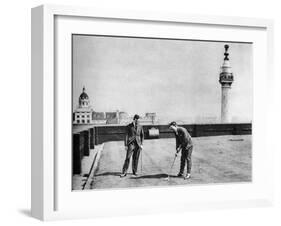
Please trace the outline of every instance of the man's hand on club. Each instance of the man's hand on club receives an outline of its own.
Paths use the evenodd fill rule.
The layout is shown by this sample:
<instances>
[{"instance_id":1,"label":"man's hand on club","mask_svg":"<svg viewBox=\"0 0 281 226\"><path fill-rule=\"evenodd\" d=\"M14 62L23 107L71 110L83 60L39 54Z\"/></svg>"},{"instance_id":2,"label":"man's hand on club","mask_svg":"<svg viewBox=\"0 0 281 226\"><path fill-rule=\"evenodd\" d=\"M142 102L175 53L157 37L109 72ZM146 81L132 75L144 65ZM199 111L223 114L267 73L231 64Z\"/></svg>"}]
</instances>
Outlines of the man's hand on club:
<instances>
[{"instance_id":1,"label":"man's hand on club","mask_svg":"<svg viewBox=\"0 0 281 226\"><path fill-rule=\"evenodd\" d=\"M143 150L143 145L140 145L140 149Z\"/></svg>"},{"instance_id":2,"label":"man's hand on club","mask_svg":"<svg viewBox=\"0 0 281 226\"><path fill-rule=\"evenodd\" d=\"M124 150L125 149L126 152L128 150L128 146L125 146Z\"/></svg>"},{"instance_id":3,"label":"man's hand on club","mask_svg":"<svg viewBox=\"0 0 281 226\"><path fill-rule=\"evenodd\" d=\"M180 150L180 148L176 149L175 157L177 157Z\"/></svg>"}]
</instances>

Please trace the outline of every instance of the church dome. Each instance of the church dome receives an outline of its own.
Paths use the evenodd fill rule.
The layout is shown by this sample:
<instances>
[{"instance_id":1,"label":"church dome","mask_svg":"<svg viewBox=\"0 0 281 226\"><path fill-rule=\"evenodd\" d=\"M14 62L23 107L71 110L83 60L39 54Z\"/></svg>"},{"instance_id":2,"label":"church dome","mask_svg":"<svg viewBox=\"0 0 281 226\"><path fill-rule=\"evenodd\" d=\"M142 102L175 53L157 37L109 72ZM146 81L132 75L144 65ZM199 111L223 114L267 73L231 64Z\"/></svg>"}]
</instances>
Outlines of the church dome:
<instances>
[{"instance_id":1,"label":"church dome","mask_svg":"<svg viewBox=\"0 0 281 226\"><path fill-rule=\"evenodd\" d=\"M84 100L84 99L88 100L89 98L86 92L85 91L85 87L83 87L83 91L80 96L79 98L80 100Z\"/></svg>"},{"instance_id":2,"label":"church dome","mask_svg":"<svg viewBox=\"0 0 281 226\"><path fill-rule=\"evenodd\" d=\"M83 107L89 107L89 97L85 91L85 87L83 87L83 90L79 97L79 105L80 109L81 107L85 108Z\"/></svg>"}]
</instances>

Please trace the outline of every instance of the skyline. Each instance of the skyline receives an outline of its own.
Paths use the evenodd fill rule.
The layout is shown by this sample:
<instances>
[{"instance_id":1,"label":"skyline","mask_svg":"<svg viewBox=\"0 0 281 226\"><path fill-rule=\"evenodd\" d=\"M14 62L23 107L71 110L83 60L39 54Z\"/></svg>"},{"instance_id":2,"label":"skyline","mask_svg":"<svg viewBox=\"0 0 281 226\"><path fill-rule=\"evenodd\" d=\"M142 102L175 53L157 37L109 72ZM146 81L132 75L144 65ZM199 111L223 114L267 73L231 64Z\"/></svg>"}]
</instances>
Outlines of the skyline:
<instances>
[{"instance_id":1,"label":"skyline","mask_svg":"<svg viewBox=\"0 0 281 226\"><path fill-rule=\"evenodd\" d=\"M212 117L220 118L221 87L218 81L220 70L224 57L224 44L229 44L229 56L234 76L234 80L231 90L231 107L232 117L239 121L251 121L252 115L253 75L252 68L252 44L180 40L151 39L73 35L73 111L77 107L79 96L84 85L90 99L90 103L94 111L100 112L113 111L124 111L131 115L136 113L143 115L147 112L156 112L159 118L170 120L171 119L177 120L189 118Z\"/></svg>"}]
</instances>

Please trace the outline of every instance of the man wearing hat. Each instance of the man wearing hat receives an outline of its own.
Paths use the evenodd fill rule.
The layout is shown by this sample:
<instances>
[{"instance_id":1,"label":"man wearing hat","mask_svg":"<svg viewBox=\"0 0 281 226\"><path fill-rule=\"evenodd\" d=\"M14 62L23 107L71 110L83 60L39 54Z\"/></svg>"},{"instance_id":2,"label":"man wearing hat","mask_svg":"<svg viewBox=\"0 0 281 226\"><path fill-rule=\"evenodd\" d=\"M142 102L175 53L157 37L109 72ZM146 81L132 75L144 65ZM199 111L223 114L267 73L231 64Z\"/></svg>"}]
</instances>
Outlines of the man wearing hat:
<instances>
[{"instance_id":1,"label":"man wearing hat","mask_svg":"<svg viewBox=\"0 0 281 226\"><path fill-rule=\"evenodd\" d=\"M179 177L183 177L184 175L184 179L189 179L190 177L192 163L191 158L191 156L193 148L192 140L190 135L186 129L177 125L177 123L173 121L169 124L169 128L174 132L176 139L176 155L175 153L176 157L181 149L182 154L181 155L181 161L180 170L178 174ZM185 164L186 166L187 164L187 172L185 176L184 174Z\"/></svg>"},{"instance_id":2,"label":"man wearing hat","mask_svg":"<svg viewBox=\"0 0 281 226\"><path fill-rule=\"evenodd\" d=\"M132 166L133 176L137 176L137 172L139 156L143 146L144 133L141 124L140 126L138 121L140 117L136 114L133 118L133 122L128 125L127 124L126 131L125 142L126 156L125 161L123 167L122 173L119 177L124 177L127 175L127 171L129 166L131 155L132 157Z\"/></svg>"}]
</instances>

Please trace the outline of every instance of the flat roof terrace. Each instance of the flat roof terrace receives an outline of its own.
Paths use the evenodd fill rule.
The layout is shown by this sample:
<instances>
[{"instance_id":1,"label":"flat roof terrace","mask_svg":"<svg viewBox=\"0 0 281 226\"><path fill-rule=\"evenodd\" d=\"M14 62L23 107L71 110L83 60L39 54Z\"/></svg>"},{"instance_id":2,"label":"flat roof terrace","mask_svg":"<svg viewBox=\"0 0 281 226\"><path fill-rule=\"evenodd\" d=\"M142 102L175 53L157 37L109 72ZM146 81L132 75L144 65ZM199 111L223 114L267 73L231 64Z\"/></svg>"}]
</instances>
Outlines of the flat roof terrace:
<instances>
[{"instance_id":1,"label":"flat roof terrace","mask_svg":"<svg viewBox=\"0 0 281 226\"><path fill-rule=\"evenodd\" d=\"M105 142L101 154L92 184L91 189L127 188L129 187L160 186L177 185L200 184L223 183L229 183L250 182L252 178L252 135L227 135L223 136L197 137L193 139L194 146L192 156L192 168L191 177L188 181L176 176L179 171L180 163L180 153L176 160L168 182L165 180L172 164L175 151L175 138L147 140L144 141L144 149L139 159L138 173L138 177L132 177L131 170L131 161L127 177L119 178L126 154L123 141L119 141Z\"/></svg>"}]
</instances>

